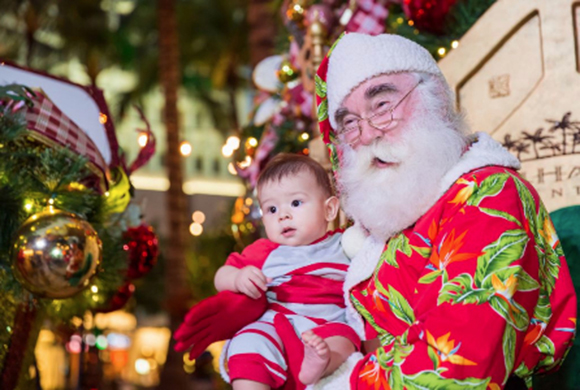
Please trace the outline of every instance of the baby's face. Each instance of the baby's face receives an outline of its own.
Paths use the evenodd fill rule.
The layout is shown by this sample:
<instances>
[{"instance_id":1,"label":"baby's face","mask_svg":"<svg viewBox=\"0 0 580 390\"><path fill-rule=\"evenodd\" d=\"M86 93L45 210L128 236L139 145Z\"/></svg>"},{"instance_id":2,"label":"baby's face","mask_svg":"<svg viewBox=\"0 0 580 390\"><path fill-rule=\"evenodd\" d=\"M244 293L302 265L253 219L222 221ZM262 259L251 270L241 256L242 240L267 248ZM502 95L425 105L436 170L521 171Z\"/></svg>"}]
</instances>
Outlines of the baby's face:
<instances>
[{"instance_id":1,"label":"baby's face","mask_svg":"<svg viewBox=\"0 0 580 390\"><path fill-rule=\"evenodd\" d=\"M259 198L263 216L262 218L268 239L281 245L296 246L307 245L322 237L326 233L329 217L327 198L324 192L317 183L313 174L307 171L302 171L296 174L287 176L278 181L274 180L263 184L259 189Z\"/></svg>"}]
</instances>

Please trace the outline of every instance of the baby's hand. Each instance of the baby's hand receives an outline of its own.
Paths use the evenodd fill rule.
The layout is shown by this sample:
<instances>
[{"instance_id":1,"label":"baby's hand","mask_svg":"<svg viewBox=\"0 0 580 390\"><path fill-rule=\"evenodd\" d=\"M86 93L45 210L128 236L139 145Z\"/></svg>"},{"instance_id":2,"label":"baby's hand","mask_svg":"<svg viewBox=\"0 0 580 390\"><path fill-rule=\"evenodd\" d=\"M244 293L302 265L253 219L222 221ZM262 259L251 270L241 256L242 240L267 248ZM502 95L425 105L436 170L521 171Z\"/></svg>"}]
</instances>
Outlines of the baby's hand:
<instances>
[{"instance_id":1,"label":"baby's hand","mask_svg":"<svg viewBox=\"0 0 580 390\"><path fill-rule=\"evenodd\" d=\"M238 292L242 293L252 298L256 299L260 297L261 293L260 288L263 292L267 290L267 279L261 270L253 266L246 266L239 271L234 281L234 285Z\"/></svg>"}]
</instances>

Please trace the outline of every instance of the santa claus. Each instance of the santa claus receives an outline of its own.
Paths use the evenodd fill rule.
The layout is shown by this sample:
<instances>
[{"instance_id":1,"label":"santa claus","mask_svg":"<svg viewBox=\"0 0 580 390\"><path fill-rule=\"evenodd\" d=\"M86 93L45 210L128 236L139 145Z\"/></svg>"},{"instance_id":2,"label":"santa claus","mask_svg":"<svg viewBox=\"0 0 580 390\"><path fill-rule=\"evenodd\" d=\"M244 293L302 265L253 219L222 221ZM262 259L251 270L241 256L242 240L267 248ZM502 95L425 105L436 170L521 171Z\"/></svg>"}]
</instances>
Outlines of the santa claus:
<instances>
[{"instance_id":1,"label":"santa claus","mask_svg":"<svg viewBox=\"0 0 580 390\"><path fill-rule=\"evenodd\" d=\"M318 98L321 128L328 144L344 211L355 223L355 232L349 236L365 241L350 267L345 286L345 296L352 323L367 342L366 354L353 354L342 367L315 387L327 389L444 389L457 388L492 389L530 387L533 374L549 371L560 366L575 333L576 298L565 259L549 216L534 188L517 173L519 161L485 133L469 134L464 118L455 108L454 96L431 55L417 44L396 35L372 36L348 33L336 43L319 69ZM354 245L345 240L346 249Z\"/></svg>"}]
</instances>

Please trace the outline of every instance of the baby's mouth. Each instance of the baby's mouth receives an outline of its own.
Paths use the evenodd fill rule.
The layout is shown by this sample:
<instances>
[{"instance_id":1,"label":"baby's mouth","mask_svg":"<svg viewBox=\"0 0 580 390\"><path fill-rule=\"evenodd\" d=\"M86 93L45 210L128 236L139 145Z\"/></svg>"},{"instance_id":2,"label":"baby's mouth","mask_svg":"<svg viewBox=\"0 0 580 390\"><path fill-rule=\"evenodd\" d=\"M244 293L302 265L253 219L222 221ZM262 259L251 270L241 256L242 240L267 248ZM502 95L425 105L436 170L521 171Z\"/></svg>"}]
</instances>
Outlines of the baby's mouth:
<instances>
[{"instance_id":1,"label":"baby's mouth","mask_svg":"<svg viewBox=\"0 0 580 390\"><path fill-rule=\"evenodd\" d=\"M282 229L282 235L285 236L290 235L294 233L296 229L289 227Z\"/></svg>"}]
</instances>

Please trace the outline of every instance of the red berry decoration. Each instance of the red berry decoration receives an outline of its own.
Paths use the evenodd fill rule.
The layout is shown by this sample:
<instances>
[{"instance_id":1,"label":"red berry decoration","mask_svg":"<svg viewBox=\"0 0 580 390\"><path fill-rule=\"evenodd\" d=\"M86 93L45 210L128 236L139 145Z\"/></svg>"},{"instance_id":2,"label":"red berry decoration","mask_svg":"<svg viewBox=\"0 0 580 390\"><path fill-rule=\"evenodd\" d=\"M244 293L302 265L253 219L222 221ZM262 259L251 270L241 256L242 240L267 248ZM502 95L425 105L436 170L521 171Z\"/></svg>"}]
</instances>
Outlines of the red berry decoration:
<instances>
[{"instance_id":1,"label":"red berry decoration","mask_svg":"<svg viewBox=\"0 0 580 390\"><path fill-rule=\"evenodd\" d=\"M158 239L151 226L141 225L141 226L130 228L122 235L126 241L123 248L128 253L129 263L127 273L127 279L135 279L143 276L150 271L157 261L159 252L158 243Z\"/></svg>"},{"instance_id":2,"label":"red berry decoration","mask_svg":"<svg viewBox=\"0 0 580 390\"><path fill-rule=\"evenodd\" d=\"M127 303L132 296L135 290L135 286L131 282L127 282L119 288L110 299L108 299L104 307L100 307L93 310L96 312L103 313L107 313L122 309Z\"/></svg>"},{"instance_id":3,"label":"red berry decoration","mask_svg":"<svg viewBox=\"0 0 580 390\"><path fill-rule=\"evenodd\" d=\"M408 19L413 21L414 25L417 29L427 31L436 34L440 34L444 32L445 20L451 8L458 0L403 0L403 8Z\"/></svg>"}]
</instances>

